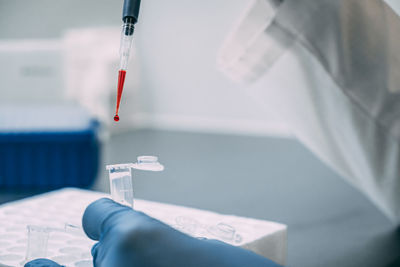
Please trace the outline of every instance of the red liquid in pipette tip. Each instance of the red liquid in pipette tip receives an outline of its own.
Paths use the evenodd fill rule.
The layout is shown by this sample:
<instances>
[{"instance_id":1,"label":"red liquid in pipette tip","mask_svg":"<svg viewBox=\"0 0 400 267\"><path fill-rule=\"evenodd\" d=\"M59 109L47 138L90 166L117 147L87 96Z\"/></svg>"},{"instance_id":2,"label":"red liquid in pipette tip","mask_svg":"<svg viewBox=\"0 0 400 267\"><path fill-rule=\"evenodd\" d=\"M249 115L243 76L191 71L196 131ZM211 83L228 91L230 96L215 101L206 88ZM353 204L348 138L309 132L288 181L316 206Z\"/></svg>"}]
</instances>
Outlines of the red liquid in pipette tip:
<instances>
[{"instance_id":1,"label":"red liquid in pipette tip","mask_svg":"<svg viewBox=\"0 0 400 267\"><path fill-rule=\"evenodd\" d=\"M126 71L121 69L122 70L119 70L118 80L117 95L116 112L115 116L114 117L114 121L119 121L119 117L118 115L121 98L123 90L124 83L126 74Z\"/></svg>"}]
</instances>

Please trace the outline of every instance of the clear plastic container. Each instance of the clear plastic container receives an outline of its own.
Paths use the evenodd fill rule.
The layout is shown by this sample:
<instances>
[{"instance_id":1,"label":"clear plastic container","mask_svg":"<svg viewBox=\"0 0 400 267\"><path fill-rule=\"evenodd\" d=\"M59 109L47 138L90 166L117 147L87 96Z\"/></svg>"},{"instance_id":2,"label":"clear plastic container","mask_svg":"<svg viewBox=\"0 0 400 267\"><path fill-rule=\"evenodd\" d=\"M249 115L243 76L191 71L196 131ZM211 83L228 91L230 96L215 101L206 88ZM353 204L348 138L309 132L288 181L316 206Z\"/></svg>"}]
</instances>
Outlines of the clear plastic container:
<instances>
[{"instance_id":1,"label":"clear plastic container","mask_svg":"<svg viewBox=\"0 0 400 267\"><path fill-rule=\"evenodd\" d=\"M121 204L126 206L133 207L133 190L131 170L131 165L133 165L129 163L127 164L108 165L107 168L109 172L110 188L110 192L113 200Z\"/></svg>"},{"instance_id":2,"label":"clear plastic container","mask_svg":"<svg viewBox=\"0 0 400 267\"><path fill-rule=\"evenodd\" d=\"M47 253L47 246L50 232L48 228L39 226L28 225L27 227L28 233L28 240L26 257L25 262L27 262L34 259L41 258L45 258Z\"/></svg>"},{"instance_id":3,"label":"clear plastic container","mask_svg":"<svg viewBox=\"0 0 400 267\"><path fill-rule=\"evenodd\" d=\"M28 225L27 227L28 235L27 250L26 254L25 261L20 264L24 264L29 261L39 258L46 258L47 254L47 251L49 236L51 232L61 232L70 234L75 235L85 235L82 228L76 225L69 223L65 223L64 226L59 228L55 227L46 226Z\"/></svg>"},{"instance_id":4,"label":"clear plastic container","mask_svg":"<svg viewBox=\"0 0 400 267\"><path fill-rule=\"evenodd\" d=\"M143 170L150 171L162 171L165 167L159 163L157 157L153 156L141 156L137 158L137 163L127 163L123 164L107 165L106 168L109 171L110 189L111 196L113 200L123 205L133 208L133 204L134 196L133 191L132 176L131 169Z\"/></svg>"},{"instance_id":5,"label":"clear plastic container","mask_svg":"<svg viewBox=\"0 0 400 267\"><path fill-rule=\"evenodd\" d=\"M24 261L20 262L20 266L24 266L28 262L40 258L46 258L48 253L48 243L51 233L56 232L65 233L77 236L85 236L83 229L79 226L69 223L65 223L63 227L44 226L32 225L28 225L27 228L28 234L27 249ZM67 259L67 256L63 255L61 259ZM84 266L83 264L78 266Z\"/></svg>"}]
</instances>

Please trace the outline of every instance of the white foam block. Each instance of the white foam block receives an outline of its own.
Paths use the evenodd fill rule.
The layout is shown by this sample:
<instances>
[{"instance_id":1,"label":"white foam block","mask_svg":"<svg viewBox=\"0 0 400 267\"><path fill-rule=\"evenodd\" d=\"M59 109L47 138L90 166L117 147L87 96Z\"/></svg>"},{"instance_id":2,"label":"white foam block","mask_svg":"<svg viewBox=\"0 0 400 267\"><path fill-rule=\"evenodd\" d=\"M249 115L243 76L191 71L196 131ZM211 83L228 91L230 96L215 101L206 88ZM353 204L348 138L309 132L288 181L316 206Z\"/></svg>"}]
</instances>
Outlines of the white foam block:
<instances>
[{"instance_id":1,"label":"white foam block","mask_svg":"<svg viewBox=\"0 0 400 267\"><path fill-rule=\"evenodd\" d=\"M229 215L220 214L208 211L173 205L135 199L134 208L160 220L167 224L192 236L216 239L251 250L276 262L284 265L286 260L287 242L287 229L286 225L273 222ZM81 219L84 211L88 204L95 200L109 195L91 191L68 188L9 203L0 206L0 263L9 266L21 266L21 262L25 259L27 240L27 225L34 225L55 227L62 228L66 222L81 226ZM91 266L90 248L95 243L84 235L78 235L55 232L50 234L47 252L47 257L67 266Z\"/></svg>"}]
</instances>

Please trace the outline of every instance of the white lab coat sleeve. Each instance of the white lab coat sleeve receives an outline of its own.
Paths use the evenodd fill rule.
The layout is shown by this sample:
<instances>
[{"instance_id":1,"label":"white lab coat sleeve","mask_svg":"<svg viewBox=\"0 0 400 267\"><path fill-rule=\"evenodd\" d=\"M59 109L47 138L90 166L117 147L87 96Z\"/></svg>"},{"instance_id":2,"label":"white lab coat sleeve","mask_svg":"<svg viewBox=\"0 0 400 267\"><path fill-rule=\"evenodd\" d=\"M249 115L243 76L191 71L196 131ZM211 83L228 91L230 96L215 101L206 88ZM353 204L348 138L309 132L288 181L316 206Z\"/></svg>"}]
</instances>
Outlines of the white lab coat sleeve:
<instances>
[{"instance_id":1,"label":"white lab coat sleeve","mask_svg":"<svg viewBox=\"0 0 400 267\"><path fill-rule=\"evenodd\" d=\"M361 1L357 0L302 0L286 0L280 1L254 0L223 45L219 54L218 63L219 68L235 80L248 82L253 81L264 75L284 52L299 45L305 48L318 64L335 86L321 86L321 82L314 86L310 86L304 94L292 104L283 106L286 121L305 122L292 127L293 133L319 157L338 172L349 182L365 194L389 217L398 224L400 220L400 18L384 1L378 0ZM314 69L309 69L309 78L313 76Z\"/></svg>"}]
</instances>

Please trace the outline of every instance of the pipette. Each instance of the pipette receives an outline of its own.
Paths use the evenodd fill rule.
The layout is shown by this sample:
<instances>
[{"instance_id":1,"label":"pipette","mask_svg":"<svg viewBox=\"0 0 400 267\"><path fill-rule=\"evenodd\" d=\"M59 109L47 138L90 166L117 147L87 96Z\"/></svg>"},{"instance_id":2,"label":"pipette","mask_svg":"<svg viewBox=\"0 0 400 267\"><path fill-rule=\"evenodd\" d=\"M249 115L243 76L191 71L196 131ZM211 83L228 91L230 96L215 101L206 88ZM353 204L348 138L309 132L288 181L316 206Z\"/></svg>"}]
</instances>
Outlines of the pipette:
<instances>
[{"instance_id":1,"label":"pipette","mask_svg":"<svg viewBox=\"0 0 400 267\"><path fill-rule=\"evenodd\" d=\"M134 26L138 19L140 4L141 0L124 0L123 12L122 16L123 24L121 35L120 48L120 63L118 79L117 92L117 97L116 110L114 118L114 121L119 121L119 117L118 113L125 80L126 73L129 57L133 41Z\"/></svg>"}]
</instances>

